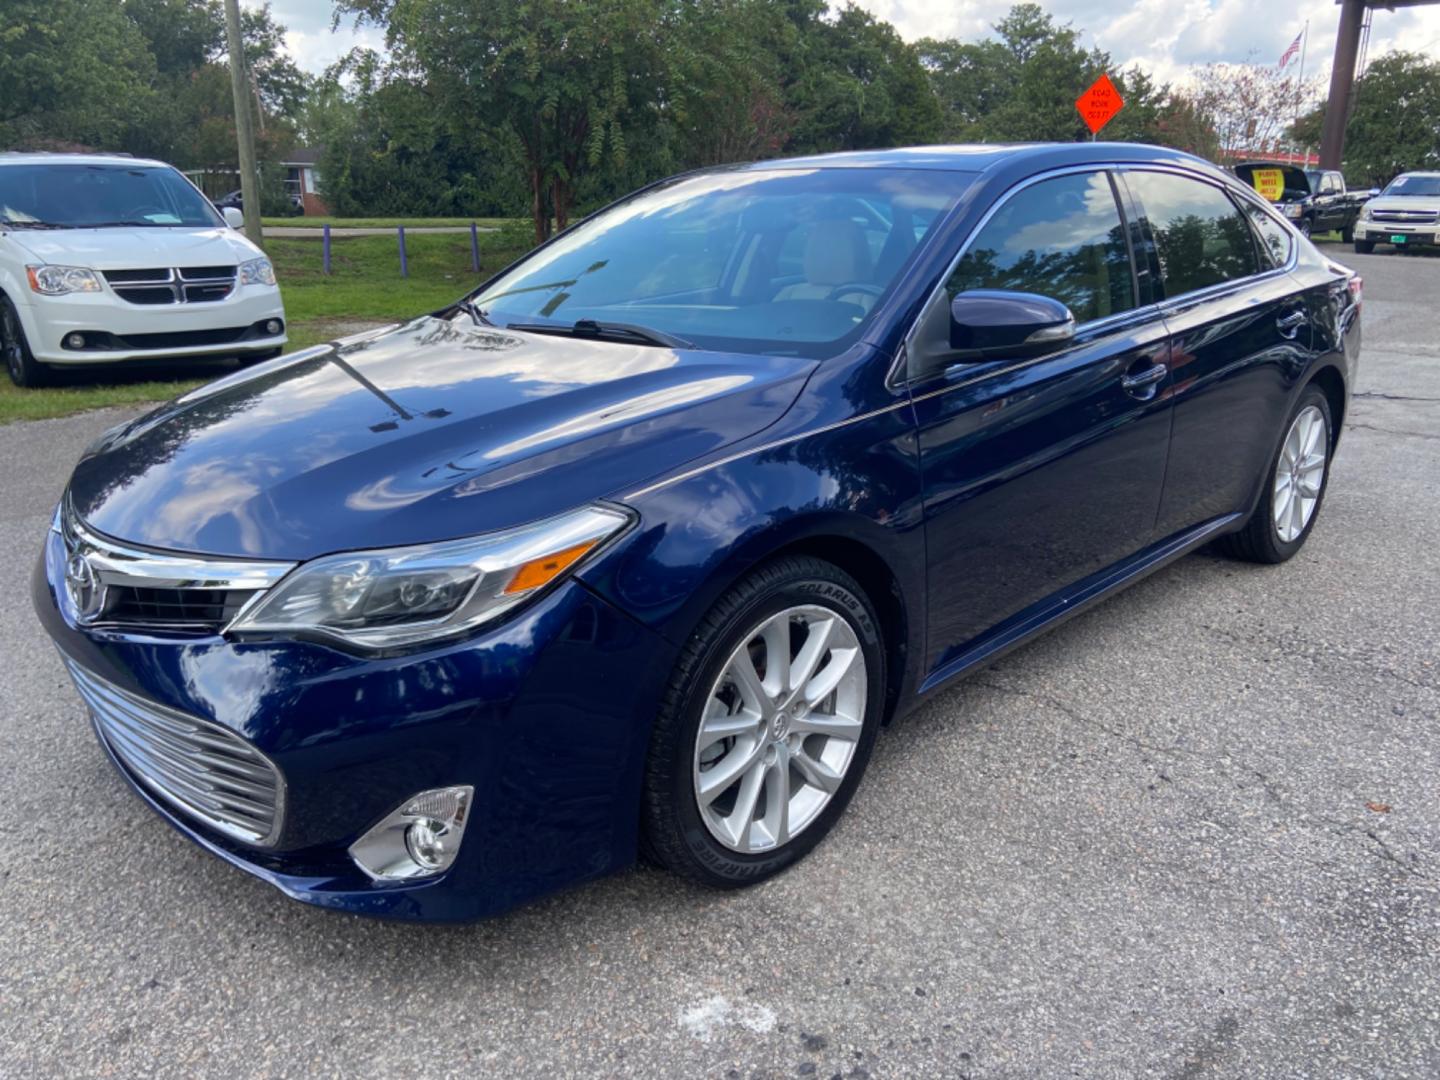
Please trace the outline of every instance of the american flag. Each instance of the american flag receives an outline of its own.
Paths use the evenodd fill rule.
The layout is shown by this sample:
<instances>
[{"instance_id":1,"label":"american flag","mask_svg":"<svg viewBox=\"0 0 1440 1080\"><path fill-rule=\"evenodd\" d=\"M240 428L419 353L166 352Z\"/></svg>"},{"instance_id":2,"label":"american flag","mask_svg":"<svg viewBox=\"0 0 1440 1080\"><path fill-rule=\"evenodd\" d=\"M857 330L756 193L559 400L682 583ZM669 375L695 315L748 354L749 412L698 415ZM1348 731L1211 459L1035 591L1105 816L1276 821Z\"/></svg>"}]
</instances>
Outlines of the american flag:
<instances>
[{"instance_id":1,"label":"american flag","mask_svg":"<svg viewBox=\"0 0 1440 1080\"><path fill-rule=\"evenodd\" d=\"M1303 32L1298 34L1279 59L1278 67L1282 69L1287 65L1290 60L1294 58L1300 49Z\"/></svg>"}]
</instances>

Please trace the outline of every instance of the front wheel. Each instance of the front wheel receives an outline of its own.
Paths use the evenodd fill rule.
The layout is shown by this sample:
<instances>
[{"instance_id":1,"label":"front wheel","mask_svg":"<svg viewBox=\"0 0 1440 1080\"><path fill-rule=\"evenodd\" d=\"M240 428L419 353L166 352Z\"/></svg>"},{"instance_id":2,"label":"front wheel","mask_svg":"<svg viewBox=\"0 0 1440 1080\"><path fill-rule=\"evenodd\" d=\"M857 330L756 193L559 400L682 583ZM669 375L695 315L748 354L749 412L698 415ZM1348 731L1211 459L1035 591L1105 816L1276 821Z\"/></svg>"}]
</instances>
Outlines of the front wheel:
<instances>
[{"instance_id":1,"label":"front wheel","mask_svg":"<svg viewBox=\"0 0 1440 1080\"><path fill-rule=\"evenodd\" d=\"M1362 254L1369 254L1373 252L1375 247L1375 242L1371 241L1355 240L1353 244L1354 252Z\"/></svg>"},{"instance_id":2,"label":"front wheel","mask_svg":"<svg viewBox=\"0 0 1440 1080\"><path fill-rule=\"evenodd\" d=\"M1302 218L1297 224L1297 228L1303 237L1309 238L1312 233L1312 224L1309 218Z\"/></svg>"},{"instance_id":3,"label":"front wheel","mask_svg":"<svg viewBox=\"0 0 1440 1080\"><path fill-rule=\"evenodd\" d=\"M48 380L49 370L35 359L31 352L16 310L8 298L0 297L0 351L4 355L5 366L11 380L17 387L33 388L45 385Z\"/></svg>"},{"instance_id":4,"label":"front wheel","mask_svg":"<svg viewBox=\"0 0 1440 1080\"><path fill-rule=\"evenodd\" d=\"M785 869L810 851L835 824L858 786L879 727L885 689L884 654L875 612L857 582L833 565L808 557L787 557L767 565L734 587L705 617L682 654L656 721L645 773L643 836L645 854L673 871L715 887L730 888L757 883Z\"/></svg>"},{"instance_id":5,"label":"front wheel","mask_svg":"<svg viewBox=\"0 0 1440 1080\"><path fill-rule=\"evenodd\" d=\"M1221 539L1220 546L1231 555L1250 561L1275 564L1288 560L1302 548L1316 520L1328 483L1330 454L1334 444L1331 413L1327 399L1317 387L1310 386L1301 395L1287 423L1284 436L1267 469L1264 491L1250 519L1241 531Z\"/></svg>"}]
</instances>

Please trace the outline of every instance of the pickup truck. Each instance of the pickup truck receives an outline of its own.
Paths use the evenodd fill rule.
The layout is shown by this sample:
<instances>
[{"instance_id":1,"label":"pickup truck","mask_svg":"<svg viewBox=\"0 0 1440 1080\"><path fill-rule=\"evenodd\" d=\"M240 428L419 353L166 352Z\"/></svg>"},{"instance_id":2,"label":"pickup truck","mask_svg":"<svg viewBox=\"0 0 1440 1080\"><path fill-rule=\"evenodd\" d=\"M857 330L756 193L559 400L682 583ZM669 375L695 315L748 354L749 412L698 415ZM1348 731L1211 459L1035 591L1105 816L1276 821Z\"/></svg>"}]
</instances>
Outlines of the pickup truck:
<instances>
[{"instance_id":1,"label":"pickup truck","mask_svg":"<svg viewBox=\"0 0 1440 1080\"><path fill-rule=\"evenodd\" d=\"M1374 251L1377 244L1387 244L1398 250L1440 245L1440 172L1411 172L1398 176L1374 199L1366 204L1354 232L1354 251L1362 254Z\"/></svg>"},{"instance_id":2,"label":"pickup truck","mask_svg":"<svg viewBox=\"0 0 1440 1080\"><path fill-rule=\"evenodd\" d=\"M1370 192L1348 191L1342 173L1331 170L1304 170L1292 165L1262 162L1246 162L1234 166L1235 174L1275 204L1303 235L1339 230L1345 243L1353 242L1353 229Z\"/></svg>"}]
</instances>

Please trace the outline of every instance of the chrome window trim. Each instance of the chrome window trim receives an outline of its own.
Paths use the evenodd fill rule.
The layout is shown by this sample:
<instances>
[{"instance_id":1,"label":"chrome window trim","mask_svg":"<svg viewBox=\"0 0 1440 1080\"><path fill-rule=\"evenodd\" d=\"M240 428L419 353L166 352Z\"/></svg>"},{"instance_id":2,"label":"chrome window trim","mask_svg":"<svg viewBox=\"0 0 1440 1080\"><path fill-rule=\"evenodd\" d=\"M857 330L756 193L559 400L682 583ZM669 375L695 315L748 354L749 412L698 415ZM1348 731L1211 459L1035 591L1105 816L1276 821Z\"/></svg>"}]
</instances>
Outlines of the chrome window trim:
<instances>
[{"instance_id":1,"label":"chrome window trim","mask_svg":"<svg viewBox=\"0 0 1440 1080\"><path fill-rule=\"evenodd\" d=\"M83 553L102 584L146 588L193 589L247 591L268 589L296 567L298 563L220 558L146 550L114 541L86 527L66 499L51 527L61 534L68 554Z\"/></svg>"}]
</instances>

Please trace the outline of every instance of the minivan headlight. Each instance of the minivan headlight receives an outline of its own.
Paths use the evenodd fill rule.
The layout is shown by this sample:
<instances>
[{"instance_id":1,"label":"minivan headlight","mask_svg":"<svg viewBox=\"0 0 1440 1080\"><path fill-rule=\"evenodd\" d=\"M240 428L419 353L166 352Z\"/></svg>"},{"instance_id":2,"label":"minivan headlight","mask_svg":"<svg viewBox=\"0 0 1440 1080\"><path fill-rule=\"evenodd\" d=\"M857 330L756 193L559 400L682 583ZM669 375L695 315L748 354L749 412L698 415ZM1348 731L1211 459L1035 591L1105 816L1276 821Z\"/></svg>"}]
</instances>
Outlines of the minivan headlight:
<instances>
[{"instance_id":1,"label":"minivan headlight","mask_svg":"<svg viewBox=\"0 0 1440 1080\"><path fill-rule=\"evenodd\" d=\"M456 635L493 619L570 575L580 563L629 524L629 517L615 508L589 506L547 521L474 538L399 548L345 553L318 558L292 571L227 628L231 633L318 635L367 650L384 650Z\"/></svg>"},{"instance_id":2,"label":"minivan headlight","mask_svg":"<svg viewBox=\"0 0 1440 1080\"><path fill-rule=\"evenodd\" d=\"M33 291L44 295L55 296L76 293L98 293L103 290L98 275L88 268L56 265L26 265L28 282Z\"/></svg>"},{"instance_id":3,"label":"minivan headlight","mask_svg":"<svg viewBox=\"0 0 1440 1080\"><path fill-rule=\"evenodd\" d=\"M242 262L239 266L239 279L241 285L253 285L257 284L271 286L275 285L276 280L272 264L267 258L258 258Z\"/></svg>"}]
</instances>

